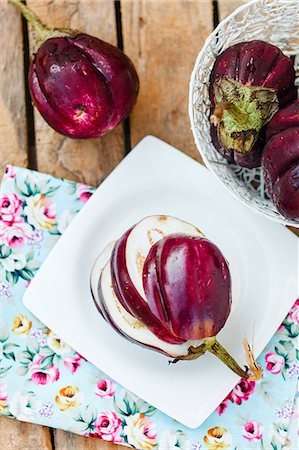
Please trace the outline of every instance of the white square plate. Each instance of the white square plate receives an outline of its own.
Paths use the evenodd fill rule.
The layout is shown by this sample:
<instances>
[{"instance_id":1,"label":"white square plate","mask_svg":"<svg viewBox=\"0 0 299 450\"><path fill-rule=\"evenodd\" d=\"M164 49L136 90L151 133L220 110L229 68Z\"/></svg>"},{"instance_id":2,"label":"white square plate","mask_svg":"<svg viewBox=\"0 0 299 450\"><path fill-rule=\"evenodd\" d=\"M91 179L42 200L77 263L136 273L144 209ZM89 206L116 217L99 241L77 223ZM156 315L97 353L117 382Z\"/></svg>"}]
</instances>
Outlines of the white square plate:
<instances>
[{"instance_id":1,"label":"white square plate","mask_svg":"<svg viewBox=\"0 0 299 450\"><path fill-rule=\"evenodd\" d=\"M245 364L241 340L246 337L251 341L254 329L254 343L256 355L260 353L275 332L297 296L297 238L289 230L254 213L232 197L214 177L205 168L175 149L154 137L148 136L142 140L101 185L71 224L54 248L33 280L24 297L24 303L39 319L88 360L130 390L162 411L191 428L199 426L212 412L238 381L238 377L213 356L208 354L197 360L169 365L167 357L130 343L116 333L101 317L94 304L90 293L89 282L90 271L94 260L107 243L118 238L129 227L147 215L156 214L169 214L188 221L200 228L221 250L229 261L233 280L233 308L227 323L218 336L219 340L241 364Z\"/></svg>"}]
</instances>

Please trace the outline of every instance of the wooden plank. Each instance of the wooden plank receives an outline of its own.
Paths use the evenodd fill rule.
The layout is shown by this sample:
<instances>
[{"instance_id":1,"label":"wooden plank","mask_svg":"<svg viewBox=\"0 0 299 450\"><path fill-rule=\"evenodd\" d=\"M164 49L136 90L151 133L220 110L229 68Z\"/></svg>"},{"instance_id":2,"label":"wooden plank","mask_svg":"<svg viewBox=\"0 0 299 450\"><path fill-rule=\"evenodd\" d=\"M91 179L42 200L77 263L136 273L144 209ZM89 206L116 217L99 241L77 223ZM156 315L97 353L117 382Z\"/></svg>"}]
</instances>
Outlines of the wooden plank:
<instances>
[{"instance_id":1,"label":"wooden plank","mask_svg":"<svg viewBox=\"0 0 299 450\"><path fill-rule=\"evenodd\" d=\"M136 66L140 77L141 87L138 101L131 118L131 128L132 144L135 145L145 134L152 134L176 146L194 158L200 160L199 154L196 148L190 128L188 113L188 99L189 81L196 57L206 38L213 29L213 19L212 2L208 0L197 0L185 1L181 0L164 1L138 0L140 1L121 0L124 43L124 50L131 58Z\"/></svg>"},{"instance_id":2,"label":"wooden plank","mask_svg":"<svg viewBox=\"0 0 299 450\"><path fill-rule=\"evenodd\" d=\"M61 430L55 430L54 440L55 446L55 450L123 450L124 446L108 442L97 438L87 438L81 437L71 433L66 433Z\"/></svg>"},{"instance_id":3,"label":"wooden plank","mask_svg":"<svg viewBox=\"0 0 299 450\"><path fill-rule=\"evenodd\" d=\"M0 448L4 450L54 450L51 443L49 428L43 427L29 423L22 422L4 417L1 417L0 422Z\"/></svg>"},{"instance_id":4,"label":"wooden plank","mask_svg":"<svg viewBox=\"0 0 299 450\"><path fill-rule=\"evenodd\" d=\"M1 112L0 129L0 165L1 169L6 163L13 163L23 166L27 166L27 141L24 84L23 49L22 26L21 19L17 10L5 0L1 0L0 5L0 15L1 19L0 32L0 48L2 48L0 62L0 108Z\"/></svg>"},{"instance_id":5,"label":"wooden plank","mask_svg":"<svg viewBox=\"0 0 299 450\"><path fill-rule=\"evenodd\" d=\"M24 77L23 48L23 43L22 24L20 15L16 9L5 0L1 0L0 5L1 26L0 31L0 48L2 49L0 61L0 108L1 112L0 129L0 163L1 171L5 164L9 163L23 166L27 166L28 161L27 152L27 134L25 100ZM40 427L10 419L4 417L0 417L0 448L5 449L17 450L21 449L28 450L35 449L48 450L52 449L49 430L43 427Z\"/></svg>"},{"instance_id":6,"label":"wooden plank","mask_svg":"<svg viewBox=\"0 0 299 450\"><path fill-rule=\"evenodd\" d=\"M36 145L38 170L97 186L102 180L120 161L124 155L124 138L122 125L104 137L91 140L72 140L57 133L50 128L35 108ZM115 22L114 2L110 0L28 0L27 4L45 21L51 26L64 27L69 27L82 30L87 33L98 37L113 44L117 44L117 36ZM31 43L33 42L31 33Z\"/></svg>"},{"instance_id":7,"label":"wooden plank","mask_svg":"<svg viewBox=\"0 0 299 450\"><path fill-rule=\"evenodd\" d=\"M235 9L244 4L249 0L218 0L219 15L219 19L222 20L232 13Z\"/></svg>"}]
</instances>

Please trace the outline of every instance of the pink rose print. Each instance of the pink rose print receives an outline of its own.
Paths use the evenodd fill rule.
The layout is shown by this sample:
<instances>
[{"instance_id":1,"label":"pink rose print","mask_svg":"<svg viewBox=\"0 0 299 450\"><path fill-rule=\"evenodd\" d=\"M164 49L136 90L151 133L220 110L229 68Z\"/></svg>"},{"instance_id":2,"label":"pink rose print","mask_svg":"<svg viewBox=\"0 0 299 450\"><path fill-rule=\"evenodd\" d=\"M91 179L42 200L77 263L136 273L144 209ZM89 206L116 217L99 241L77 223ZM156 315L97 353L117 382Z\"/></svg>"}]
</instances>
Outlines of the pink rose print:
<instances>
[{"instance_id":1,"label":"pink rose print","mask_svg":"<svg viewBox=\"0 0 299 450\"><path fill-rule=\"evenodd\" d=\"M299 324L299 299L297 299L290 312L287 319L290 321L296 323L294 324Z\"/></svg>"},{"instance_id":2,"label":"pink rose print","mask_svg":"<svg viewBox=\"0 0 299 450\"><path fill-rule=\"evenodd\" d=\"M255 381L247 381L249 380L242 379L228 395L221 403L216 409L216 410L220 416L221 416L228 406L228 402L230 401L238 405L241 405L242 401L247 401L252 393L254 392L255 385Z\"/></svg>"},{"instance_id":3,"label":"pink rose print","mask_svg":"<svg viewBox=\"0 0 299 450\"><path fill-rule=\"evenodd\" d=\"M255 385L255 381L250 381L243 379L235 386L235 387L228 396L228 397L232 402L237 404L240 405L243 401L247 401L252 393L254 392Z\"/></svg>"},{"instance_id":4,"label":"pink rose print","mask_svg":"<svg viewBox=\"0 0 299 450\"><path fill-rule=\"evenodd\" d=\"M283 370L285 362L284 358L274 352L270 352L265 355L266 367L266 369L272 373L273 374L277 374L281 372Z\"/></svg>"},{"instance_id":5,"label":"pink rose print","mask_svg":"<svg viewBox=\"0 0 299 450\"><path fill-rule=\"evenodd\" d=\"M30 238L32 232L32 228L29 224L22 221L21 217L19 222L10 222L0 221L0 237L7 246L14 248L21 247L25 244L26 240Z\"/></svg>"},{"instance_id":6,"label":"pink rose print","mask_svg":"<svg viewBox=\"0 0 299 450\"><path fill-rule=\"evenodd\" d=\"M5 169L4 170L4 174L3 178L6 179L12 179L16 177L16 172L14 167L10 165L6 165Z\"/></svg>"},{"instance_id":7,"label":"pink rose print","mask_svg":"<svg viewBox=\"0 0 299 450\"><path fill-rule=\"evenodd\" d=\"M87 361L87 359L83 357L80 353L77 353L77 355L82 359L80 360Z\"/></svg>"},{"instance_id":8,"label":"pink rose print","mask_svg":"<svg viewBox=\"0 0 299 450\"><path fill-rule=\"evenodd\" d=\"M96 391L96 395L100 397L101 398L105 398L113 396L115 392L115 383L111 380L107 378L103 378L98 382Z\"/></svg>"},{"instance_id":9,"label":"pink rose print","mask_svg":"<svg viewBox=\"0 0 299 450\"><path fill-rule=\"evenodd\" d=\"M40 384L43 385L54 382L58 380L60 375L58 368L52 364L48 369L42 369L42 363L44 358L45 357L39 354L36 354L33 359L33 361L29 364L28 368L28 372L32 382L38 385Z\"/></svg>"},{"instance_id":10,"label":"pink rose print","mask_svg":"<svg viewBox=\"0 0 299 450\"><path fill-rule=\"evenodd\" d=\"M18 196L16 194L12 193L8 193L3 195L0 197L0 220L11 223L19 220L19 217L21 212L22 206L22 202Z\"/></svg>"},{"instance_id":11,"label":"pink rose print","mask_svg":"<svg viewBox=\"0 0 299 450\"><path fill-rule=\"evenodd\" d=\"M243 430L243 436L251 442L251 441L255 441L263 439L262 438L263 428L262 424L254 420L253 421L247 422Z\"/></svg>"},{"instance_id":12,"label":"pink rose print","mask_svg":"<svg viewBox=\"0 0 299 450\"><path fill-rule=\"evenodd\" d=\"M219 415L222 415L225 410L227 407L228 403L228 399L226 399L216 408L216 412L217 411Z\"/></svg>"},{"instance_id":13,"label":"pink rose print","mask_svg":"<svg viewBox=\"0 0 299 450\"><path fill-rule=\"evenodd\" d=\"M117 415L117 414L111 411L107 411L100 414L97 418L94 424L95 424L96 429L93 435L95 437L99 437L107 441L119 443L123 442L123 438L120 435L122 428L122 423L121 419Z\"/></svg>"},{"instance_id":14,"label":"pink rose print","mask_svg":"<svg viewBox=\"0 0 299 450\"><path fill-rule=\"evenodd\" d=\"M91 196L93 194L94 190L91 190L89 186L82 184L78 184L76 192L79 198L82 203L86 203Z\"/></svg>"},{"instance_id":15,"label":"pink rose print","mask_svg":"<svg viewBox=\"0 0 299 450\"><path fill-rule=\"evenodd\" d=\"M8 404L7 399L8 401L8 394L7 385L6 385L0 380L0 413Z\"/></svg>"},{"instance_id":16,"label":"pink rose print","mask_svg":"<svg viewBox=\"0 0 299 450\"><path fill-rule=\"evenodd\" d=\"M64 358L64 364L69 371L73 374L74 374L81 365L80 359L81 360L80 356L76 356L74 357L68 357Z\"/></svg>"}]
</instances>

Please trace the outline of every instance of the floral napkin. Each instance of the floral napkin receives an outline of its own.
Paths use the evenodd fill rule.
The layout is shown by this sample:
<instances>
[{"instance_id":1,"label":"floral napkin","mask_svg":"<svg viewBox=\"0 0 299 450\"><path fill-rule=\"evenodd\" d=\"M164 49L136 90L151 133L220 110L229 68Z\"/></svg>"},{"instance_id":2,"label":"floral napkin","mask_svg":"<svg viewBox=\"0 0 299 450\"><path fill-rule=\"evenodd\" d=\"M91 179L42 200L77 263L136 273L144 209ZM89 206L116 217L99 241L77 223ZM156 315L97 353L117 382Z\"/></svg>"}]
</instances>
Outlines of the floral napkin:
<instances>
[{"instance_id":1,"label":"floral napkin","mask_svg":"<svg viewBox=\"0 0 299 450\"><path fill-rule=\"evenodd\" d=\"M2 181L0 203L0 295L1 317L0 356L0 414L25 421L63 429L87 436L91 436L118 443L122 443L138 449L186 450L249 449L267 449L276 450L297 448L295 406L297 379L299 368L295 345L299 330L299 299L271 341L259 358L265 374L260 382L242 380L229 394L210 417L197 430L188 429L129 392L87 361L30 313L22 303L23 294L30 281L50 251L73 218L92 194L94 189L88 186L8 165Z\"/></svg>"}]
</instances>

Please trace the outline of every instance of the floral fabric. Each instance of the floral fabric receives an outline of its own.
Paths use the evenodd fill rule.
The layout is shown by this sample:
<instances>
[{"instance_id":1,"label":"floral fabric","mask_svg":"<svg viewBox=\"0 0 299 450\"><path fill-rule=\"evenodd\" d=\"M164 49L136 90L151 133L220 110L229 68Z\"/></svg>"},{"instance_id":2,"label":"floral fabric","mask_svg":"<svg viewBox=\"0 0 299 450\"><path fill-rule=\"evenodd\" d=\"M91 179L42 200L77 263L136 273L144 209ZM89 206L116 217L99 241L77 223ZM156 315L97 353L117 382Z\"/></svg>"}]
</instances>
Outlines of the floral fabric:
<instances>
[{"instance_id":1,"label":"floral fabric","mask_svg":"<svg viewBox=\"0 0 299 450\"><path fill-rule=\"evenodd\" d=\"M288 316L259 358L264 374L260 382L242 380L223 401L212 415L196 431L186 428L127 391L83 358L31 314L22 304L22 297L27 286L49 252L73 218L92 194L94 188L8 165L2 181L0 203L0 294L1 316L0 351L0 413L16 419L64 429L87 436L91 436L141 449L183 450L252 449L266 449L277 450L298 448L295 411L296 390L299 367L296 346L299 329L299 301L297 300Z\"/></svg>"}]
</instances>

